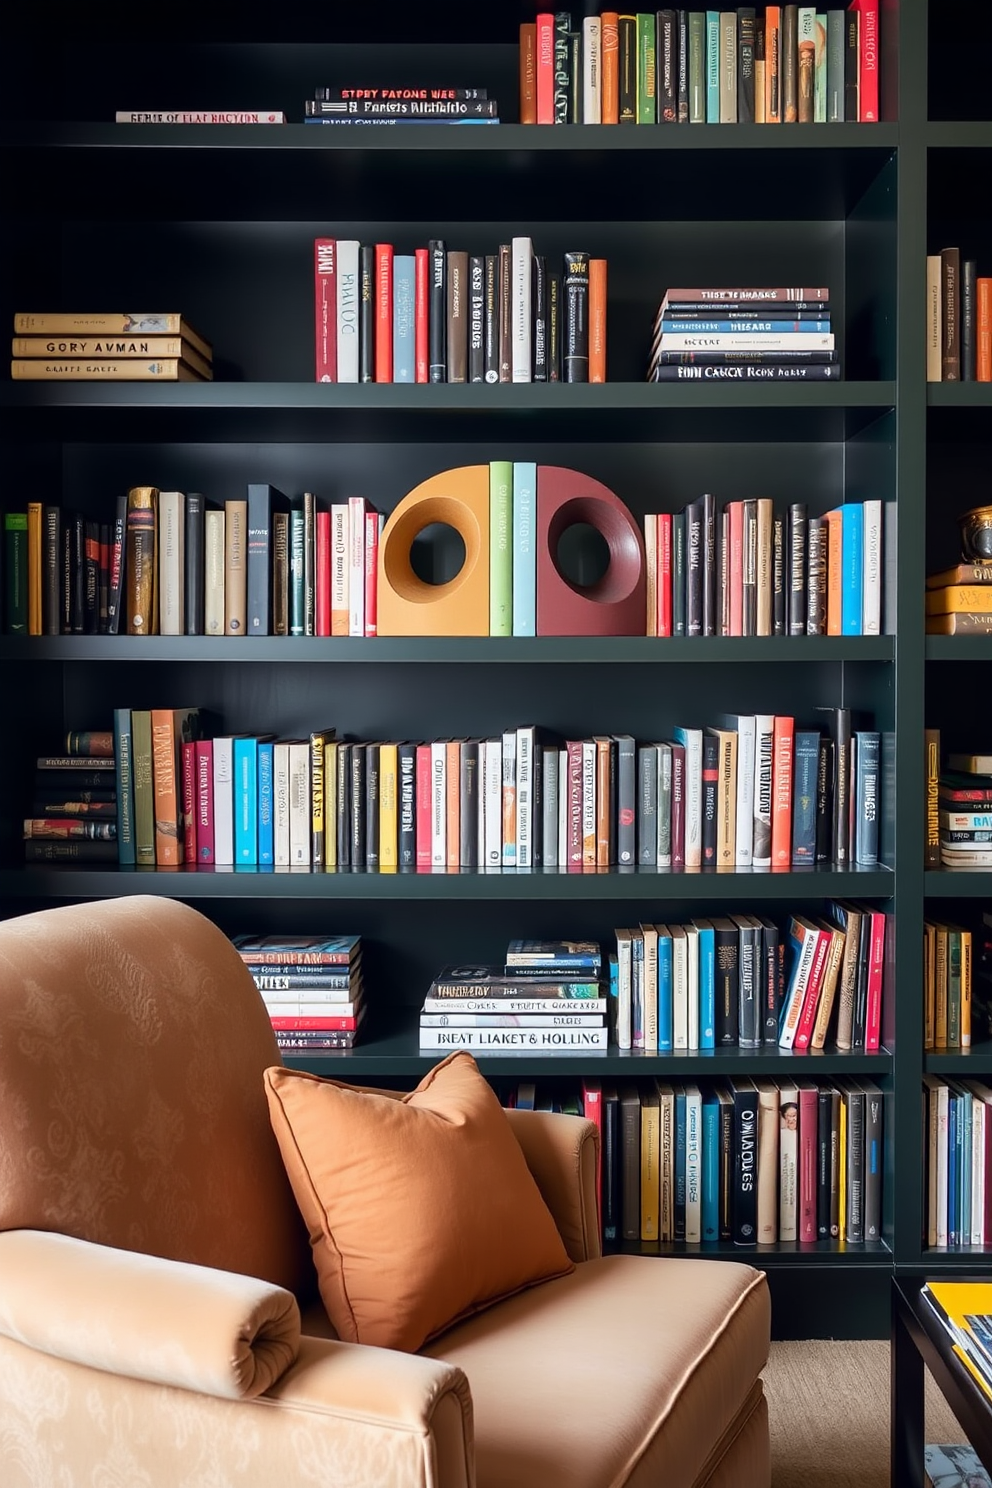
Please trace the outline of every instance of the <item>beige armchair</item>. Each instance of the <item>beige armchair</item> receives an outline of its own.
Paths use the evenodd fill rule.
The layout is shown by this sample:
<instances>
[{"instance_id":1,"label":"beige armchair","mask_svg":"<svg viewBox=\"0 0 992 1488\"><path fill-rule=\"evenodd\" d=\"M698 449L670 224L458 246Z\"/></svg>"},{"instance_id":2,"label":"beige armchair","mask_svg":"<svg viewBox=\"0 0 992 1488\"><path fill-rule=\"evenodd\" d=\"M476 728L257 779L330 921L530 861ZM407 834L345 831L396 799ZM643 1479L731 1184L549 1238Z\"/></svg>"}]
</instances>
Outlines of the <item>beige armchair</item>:
<instances>
[{"instance_id":1,"label":"beige armchair","mask_svg":"<svg viewBox=\"0 0 992 1488\"><path fill-rule=\"evenodd\" d=\"M0 924L0 1480L6 1488L71 1488L76 1485L374 1488L760 1488L770 1482L767 1419L760 1378L769 1341L769 1300L764 1275L742 1264L601 1255L595 1208L596 1129L578 1118L510 1111L515 1134L576 1267L573 1273L518 1294L451 1328L415 1356L336 1340L317 1297L309 1246L269 1124L261 1071L280 1060L263 1005L248 973L220 930L190 908L151 896L47 910Z\"/></svg>"}]
</instances>

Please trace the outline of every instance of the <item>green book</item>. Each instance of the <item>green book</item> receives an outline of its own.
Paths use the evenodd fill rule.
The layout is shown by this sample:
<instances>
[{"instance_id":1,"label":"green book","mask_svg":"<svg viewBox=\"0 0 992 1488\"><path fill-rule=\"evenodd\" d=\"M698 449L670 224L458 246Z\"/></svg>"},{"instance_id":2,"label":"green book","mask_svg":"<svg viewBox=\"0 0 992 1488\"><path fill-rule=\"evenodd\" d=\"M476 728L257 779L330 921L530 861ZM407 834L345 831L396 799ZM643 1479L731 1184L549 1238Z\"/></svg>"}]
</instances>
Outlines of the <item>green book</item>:
<instances>
[{"instance_id":1,"label":"green book","mask_svg":"<svg viewBox=\"0 0 992 1488\"><path fill-rule=\"evenodd\" d=\"M814 85L814 123L827 122L827 33L828 21L826 13L817 13L815 19L815 62Z\"/></svg>"},{"instance_id":2,"label":"green book","mask_svg":"<svg viewBox=\"0 0 992 1488\"><path fill-rule=\"evenodd\" d=\"M707 123L707 43L706 26L707 18L705 12L690 12L688 37L689 57L689 123Z\"/></svg>"},{"instance_id":3,"label":"green book","mask_svg":"<svg viewBox=\"0 0 992 1488\"><path fill-rule=\"evenodd\" d=\"M155 843L154 793L153 786L151 713L147 710L133 710L131 716L132 750L132 772L134 799L134 829L135 861L137 865L154 867L156 863Z\"/></svg>"},{"instance_id":4,"label":"green book","mask_svg":"<svg viewBox=\"0 0 992 1488\"><path fill-rule=\"evenodd\" d=\"M656 80L656 22L654 13L637 13L637 124L653 124L657 121L656 106L657 89Z\"/></svg>"},{"instance_id":5,"label":"green book","mask_svg":"<svg viewBox=\"0 0 992 1488\"><path fill-rule=\"evenodd\" d=\"M26 513L5 513L4 522L5 544L5 566L4 589L5 597L4 622L6 634L27 634L28 618L28 521Z\"/></svg>"},{"instance_id":6,"label":"green book","mask_svg":"<svg viewBox=\"0 0 992 1488\"><path fill-rule=\"evenodd\" d=\"M513 465L511 461L491 461L490 467L490 636L512 636L512 495Z\"/></svg>"}]
</instances>

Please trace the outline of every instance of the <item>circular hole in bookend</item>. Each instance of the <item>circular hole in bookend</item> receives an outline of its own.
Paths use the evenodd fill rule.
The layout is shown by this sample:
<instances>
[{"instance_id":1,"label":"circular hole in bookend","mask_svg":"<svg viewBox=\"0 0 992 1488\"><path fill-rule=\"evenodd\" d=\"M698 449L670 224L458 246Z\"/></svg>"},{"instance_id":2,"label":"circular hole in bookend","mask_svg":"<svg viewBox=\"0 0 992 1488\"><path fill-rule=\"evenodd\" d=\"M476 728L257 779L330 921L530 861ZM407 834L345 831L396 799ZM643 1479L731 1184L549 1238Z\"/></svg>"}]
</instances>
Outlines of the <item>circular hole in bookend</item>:
<instances>
[{"instance_id":1,"label":"circular hole in bookend","mask_svg":"<svg viewBox=\"0 0 992 1488\"><path fill-rule=\"evenodd\" d=\"M547 553L561 582L581 598L594 603L613 604L626 600L636 591L643 574L643 550L630 514L619 502L586 496L577 496L563 502L551 518L547 530ZM579 537L585 556L582 568L565 569L562 560L562 546L567 534L574 528L594 535L590 540ZM573 575L577 572L581 575L578 581Z\"/></svg>"},{"instance_id":2,"label":"circular hole in bookend","mask_svg":"<svg viewBox=\"0 0 992 1488\"><path fill-rule=\"evenodd\" d=\"M445 523L435 522L427 525L416 534L410 547L410 566L414 574L421 582L435 587L447 584L454 580L462 570L466 561L466 547L462 536L455 527Z\"/></svg>"},{"instance_id":3,"label":"circular hole in bookend","mask_svg":"<svg viewBox=\"0 0 992 1488\"><path fill-rule=\"evenodd\" d=\"M610 551L608 543L602 533L588 522L576 521L563 528L558 537L554 556L556 568L563 579L574 588L580 591L587 590L598 584L604 579L610 564Z\"/></svg>"}]
</instances>

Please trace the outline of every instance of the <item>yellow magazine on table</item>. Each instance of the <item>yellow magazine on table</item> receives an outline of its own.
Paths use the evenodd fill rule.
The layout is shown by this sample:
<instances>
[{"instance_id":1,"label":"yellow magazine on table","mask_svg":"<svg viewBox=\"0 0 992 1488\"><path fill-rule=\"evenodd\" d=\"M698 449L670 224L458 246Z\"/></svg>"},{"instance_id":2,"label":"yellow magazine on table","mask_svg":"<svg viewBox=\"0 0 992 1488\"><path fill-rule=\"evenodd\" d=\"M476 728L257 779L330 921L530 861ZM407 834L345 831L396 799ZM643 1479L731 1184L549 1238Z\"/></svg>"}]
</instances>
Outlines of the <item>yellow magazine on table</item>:
<instances>
[{"instance_id":1,"label":"yellow magazine on table","mask_svg":"<svg viewBox=\"0 0 992 1488\"><path fill-rule=\"evenodd\" d=\"M992 1282L932 1281L924 1286L922 1294L945 1327L952 1340L954 1350L988 1398L992 1399Z\"/></svg>"}]
</instances>

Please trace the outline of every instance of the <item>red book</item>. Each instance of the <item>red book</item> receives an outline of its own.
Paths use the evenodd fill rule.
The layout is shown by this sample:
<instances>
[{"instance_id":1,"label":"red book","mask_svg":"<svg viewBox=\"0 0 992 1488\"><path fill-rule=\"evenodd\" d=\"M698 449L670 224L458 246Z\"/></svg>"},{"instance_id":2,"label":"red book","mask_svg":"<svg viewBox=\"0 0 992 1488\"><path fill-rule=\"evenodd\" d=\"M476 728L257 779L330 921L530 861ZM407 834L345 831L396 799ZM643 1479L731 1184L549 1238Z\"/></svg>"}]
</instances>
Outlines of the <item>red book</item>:
<instances>
[{"instance_id":1,"label":"red book","mask_svg":"<svg viewBox=\"0 0 992 1488\"><path fill-rule=\"evenodd\" d=\"M215 860L214 847L213 786L213 753L211 740L200 740L195 742L196 797L195 801L196 821L196 862L202 864L213 864Z\"/></svg>"},{"instance_id":2,"label":"red book","mask_svg":"<svg viewBox=\"0 0 992 1488\"><path fill-rule=\"evenodd\" d=\"M672 559L672 517L670 513L662 513L657 515L657 636L672 636L672 585L671 581Z\"/></svg>"},{"instance_id":3,"label":"red book","mask_svg":"<svg viewBox=\"0 0 992 1488\"><path fill-rule=\"evenodd\" d=\"M743 501L733 501L728 504L730 524L729 584L730 588L730 636L743 636Z\"/></svg>"},{"instance_id":4,"label":"red book","mask_svg":"<svg viewBox=\"0 0 992 1488\"><path fill-rule=\"evenodd\" d=\"M393 320L392 293L393 263L393 246L389 244L375 244L375 353L374 362L376 382L389 383L393 382L393 349L392 342Z\"/></svg>"},{"instance_id":5,"label":"red book","mask_svg":"<svg viewBox=\"0 0 992 1488\"><path fill-rule=\"evenodd\" d=\"M799 1115L797 1237L800 1243L816 1241L818 1089L814 1084L800 1084L798 1088Z\"/></svg>"},{"instance_id":6,"label":"red book","mask_svg":"<svg viewBox=\"0 0 992 1488\"><path fill-rule=\"evenodd\" d=\"M600 1139L597 1154L596 1185L598 1213L602 1224L602 1157L603 1137L602 1092L600 1081L584 1079L582 1089L583 1111L585 1118L595 1124Z\"/></svg>"},{"instance_id":7,"label":"red book","mask_svg":"<svg viewBox=\"0 0 992 1488\"><path fill-rule=\"evenodd\" d=\"M567 870L581 872L583 865L583 786L582 741L567 741L568 783L567 838Z\"/></svg>"},{"instance_id":8,"label":"red book","mask_svg":"<svg viewBox=\"0 0 992 1488\"><path fill-rule=\"evenodd\" d=\"M672 756L671 826L671 865L674 870L685 870L685 747L674 742L671 746Z\"/></svg>"},{"instance_id":9,"label":"red book","mask_svg":"<svg viewBox=\"0 0 992 1488\"><path fill-rule=\"evenodd\" d=\"M554 124L554 15L550 13L539 13L536 18L536 76L537 124Z\"/></svg>"},{"instance_id":10,"label":"red book","mask_svg":"<svg viewBox=\"0 0 992 1488\"><path fill-rule=\"evenodd\" d=\"M866 996L866 1035L865 1046L866 1052L878 1052L880 1045L881 1007L884 971L886 915L879 911L868 911L871 924L869 944Z\"/></svg>"},{"instance_id":11,"label":"red book","mask_svg":"<svg viewBox=\"0 0 992 1488\"><path fill-rule=\"evenodd\" d=\"M415 383L429 383L429 254L427 249L415 249Z\"/></svg>"},{"instance_id":12,"label":"red book","mask_svg":"<svg viewBox=\"0 0 992 1488\"><path fill-rule=\"evenodd\" d=\"M792 785L794 728L794 718L776 716L774 720L772 775L771 867L791 867Z\"/></svg>"},{"instance_id":13,"label":"red book","mask_svg":"<svg viewBox=\"0 0 992 1488\"><path fill-rule=\"evenodd\" d=\"M797 1027L793 1047L797 1051L801 1052L809 1049L821 991L823 986L828 956L832 938L827 930L820 930Z\"/></svg>"},{"instance_id":14,"label":"red book","mask_svg":"<svg viewBox=\"0 0 992 1488\"><path fill-rule=\"evenodd\" d=\"M318 510L316 514L315 632L316 636L329 636L331 632L331 515L329 510Z\"/></svg>"},{"instance_id":15,"label":"red book","mask_svg":"<svg viewBox=\"0 0 992 1488\"><path fill-rule=\"evenodd\" d=\"M197 743L185 740L181 747L181 773L182 825L185 863L197 863L196 757Z\"/></svg>"},{"instance_id":16,"label":"red book","mask_svg":"<svg viewBox=\"0 0 992 1488\"><path fill-rule=\"evenodd\" d=\"M310 1030L353 1031L357 1028L358 1020L356 1016L334 1017L308 1017L274 1016L269 1019L274 1030L288 1030L293 1031Z\"/></svg>"},{"instance_id":17,"label":"red book","mask_svg":"<svg viewBox=\"0 0 992 1488\"><path fill-rule=\"evenodd\" d=\"M314 242L315 334L316 382L335 382L337 378L337 317L336 294L336 239L318 239Z\"/></svg>"},{"instance_id":18,"label":"red book","mask_svg":"<svg viewBox=\"0 0 992 1488\"><path fill-rule=\"evenodd\" d=\"M859 13L860 54L858 72L859 122L879 122L879 7L878 0L853 0L848 9Z\"/></svg>"},{"instance_id":19,"label":"red book","mask_svg":"<svg viewBox=\"0 0 992 1488\"><path fill-rule=\"evenodd\" d=\"M365 564L364 587L364 633L366 637L375 637L377 633L377 576L379 541L379 535L383 520L381 513L367 508L365 514Z\"/></svg>"},{"instance_id":20,"label":"red book","mask_svg":"<svg viewBox=\"0 0 992 1488\"><path fill-rule=\"evenodd\" d=\"M415 820L416 862L418 870L431 871L432 805L431 749L430 744L419 744L416 749L416 816Z\"/></svg>"}]
</instances>

